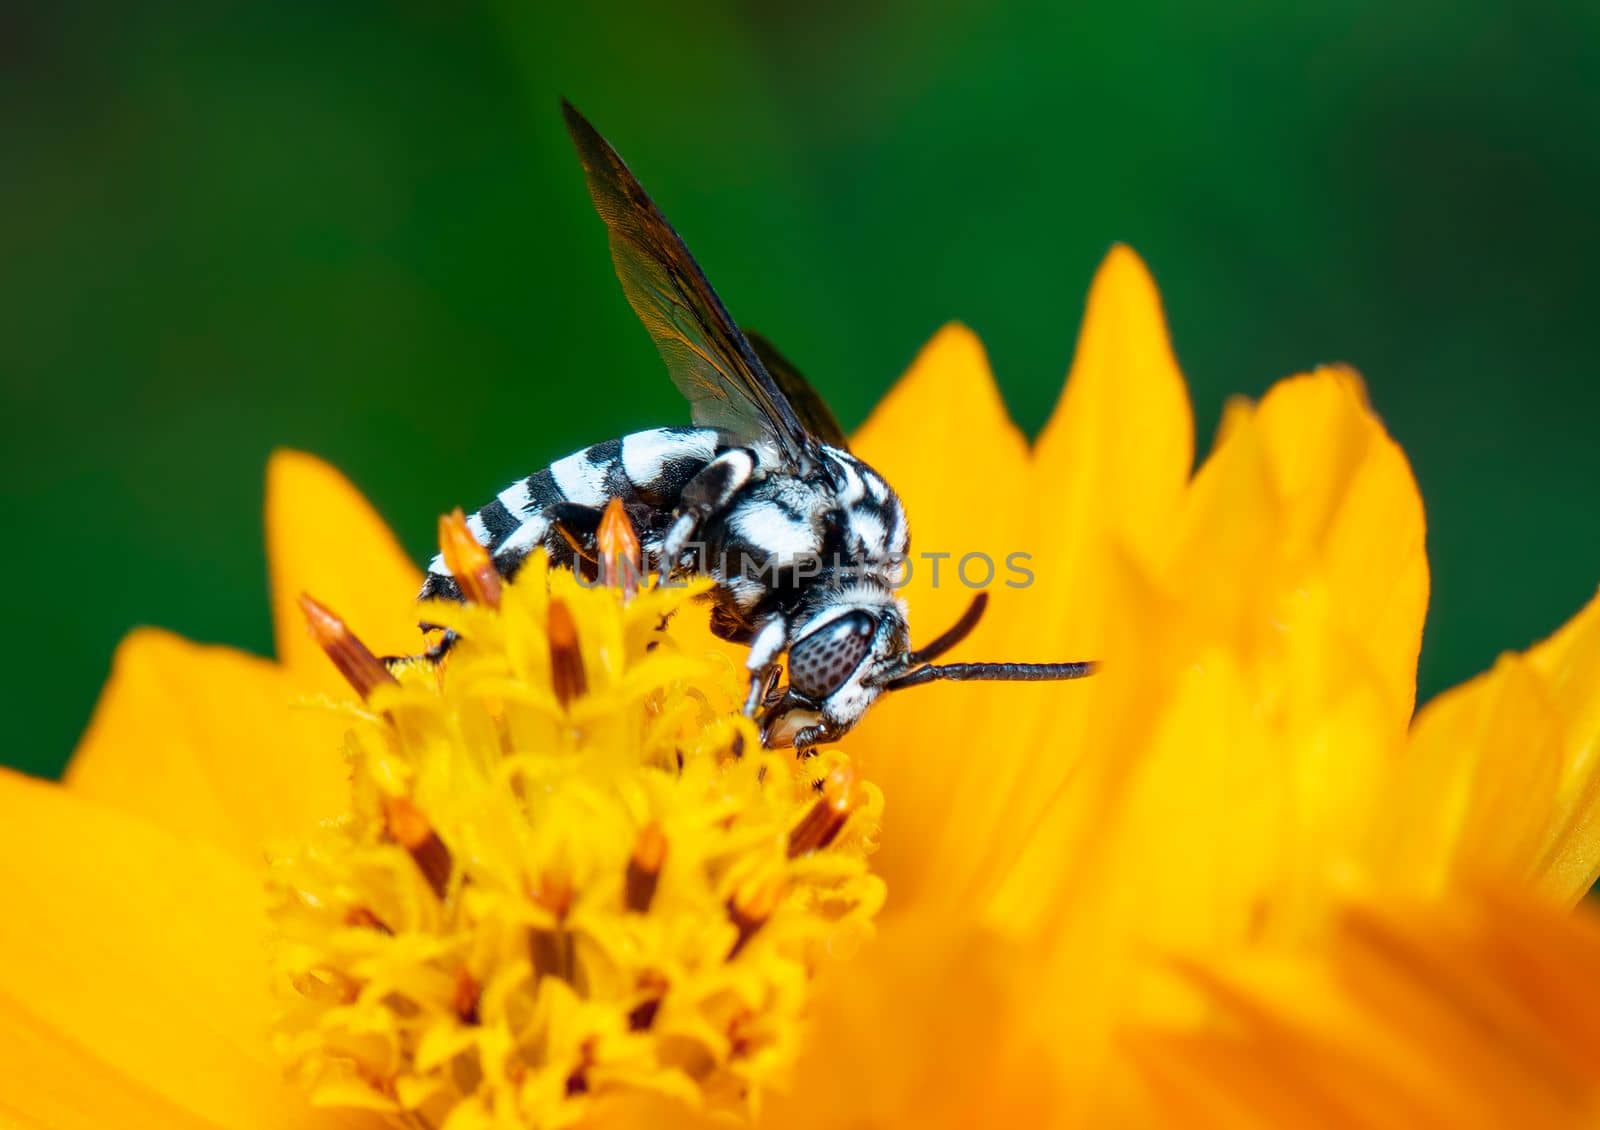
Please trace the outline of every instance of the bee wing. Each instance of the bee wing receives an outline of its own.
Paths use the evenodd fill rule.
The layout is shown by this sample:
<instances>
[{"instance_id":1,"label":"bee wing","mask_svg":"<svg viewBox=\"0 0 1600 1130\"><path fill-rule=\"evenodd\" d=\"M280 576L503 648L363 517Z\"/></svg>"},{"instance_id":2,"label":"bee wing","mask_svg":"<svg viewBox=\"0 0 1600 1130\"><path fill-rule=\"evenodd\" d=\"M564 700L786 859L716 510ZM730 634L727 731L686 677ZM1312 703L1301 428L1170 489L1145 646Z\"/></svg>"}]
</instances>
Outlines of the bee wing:
<instances>
[{"instance_id":1,"label":"bee wing","mask_svg":"<svg viewBox=\"0 0 1600 1130\"><path fill-rule=\"evenodd\" d=\"M816 442L704 276L683 242L614 150L573 106L562 100L563 114L580 157L594 206L608 228L614 264L629 303L653 339L675 384L690 402L693 420L698 426L716 428L740 443L768 440L797 468L810 467Z\"/></svg>"},{"instance_id":2,"label":"bee wing","mask_svg":"<svg viewBox=\"0 0 1600 1130\"><path fill-rule=\"evenodd\" d=\"M802 424L809 433L826 444L841 450L848 450L848 439L828 405L793 364L762 334L746 329L745 336Z\"/></svg>"}]
</instances>

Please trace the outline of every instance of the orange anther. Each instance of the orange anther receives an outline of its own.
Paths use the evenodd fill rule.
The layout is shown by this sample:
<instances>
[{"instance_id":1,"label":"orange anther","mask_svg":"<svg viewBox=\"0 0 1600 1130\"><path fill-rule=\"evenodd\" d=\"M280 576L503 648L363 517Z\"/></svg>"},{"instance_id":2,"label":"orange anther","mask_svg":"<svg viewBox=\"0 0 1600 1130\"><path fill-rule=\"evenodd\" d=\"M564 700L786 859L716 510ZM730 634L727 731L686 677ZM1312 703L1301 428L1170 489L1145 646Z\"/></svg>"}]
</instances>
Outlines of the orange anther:
<instances>
[{"instance_id":1,"label":"orange anther","mask_svg":"<svg viewBox=\"0 0 1600 1130\"><path fill-rule=\"evenodd\" d=\"M821 795L791 831L788 846L790 858L826 847L838 834L859 801L858 779L854 767L847 762L834 768L821 782Z\"/></svg>"},{"instance_id":2,"label":"orange anther","mask_svg":"<svg viewBox=\"0 0 1600 1130\"><path fill-rule=\"evenodd\" d=\"M602 584L621 589L625 600L630 599L636 594L639 580L643 572L642 547L634 527L620 498L614 496L607 505L598 528L599 572Z\"/></svg>"},{"instance_id":3,"label":"orange anther","mask_svg":"<svg viewBox=\"0 0 1600 1130\"><path fill-rule=\"evenodd\" d=\"M579 645L576 622L567 603L554 598L550 603L548 613L548 635L550 651L552 685L558 700L564 708L587 690L586 675Z\"/></svg>"},{"instance_id":4,"label":"orange anther","mask_svg":"<svg viewBox=\"0 0 1600 1130\"><path fill-rule=\"evenodd\" d=\"M659 822L651 821L640 830L626 873L625 900L628 909L641 913L649 910L669 846Z\"/></svg>"},{"instance_id":5,"label":"orange anther","mask_svg":"<svg viewBox=\"0 0 1600 1130\"><path fill-rule=\"evenodd\" d=\"M406 797L384 797L383 804L386 830L390 838L408 851L425 879L436 895L443 897L451 874L452 862L450 853L421 810Z\"/></svg>"},{"instance_id":6,"label":"orange anther","mask_svg":"<svg viewBox=\"0 0 1600 1130\"><path fill-rule=\"evenodd\" d=\"M481 987L464 965L457 968L453 997L453 1005L457 1014L466 1024L477 1024L479 1017L478 1011L481 992Z\"/></svg>"},{"instance_id":7,"label":"orange anther","mask_svg":"<svg viewBox=\"0 0 1600 1130\"><path fill-rule=\"evenodd\" d=\"M398 682L383 663L375 656L335 613L307 594L301 594L298 601L313 638L356 692L365 701L377 687Z\"/></svg>"},{"instance_id":8,"label":"orange anther","mask_svg":"<svg viewBox=\"0 0 1600 1130\"><path fill-rule=\"evenodd\" d=\"M728 914L739 933L727 956L729 960L733 959L768 920L776 909L786 890L786 882L780 875L751 883L737 893L727 904Z\"/></svg>"},{"instance_id":9,"label":"orange anther","mask_svg":"<svg viewBox=\"0 0 1600 1130\"><path fill-rule=\"evenodd\" d=\"M438 525L439 544L445 564L456 581L464 597L471 602L495 609L499 606L502 584L490 553L473 535L462 510L458 508L449 514L440 517Z\"/></svg>"}]
</instances>

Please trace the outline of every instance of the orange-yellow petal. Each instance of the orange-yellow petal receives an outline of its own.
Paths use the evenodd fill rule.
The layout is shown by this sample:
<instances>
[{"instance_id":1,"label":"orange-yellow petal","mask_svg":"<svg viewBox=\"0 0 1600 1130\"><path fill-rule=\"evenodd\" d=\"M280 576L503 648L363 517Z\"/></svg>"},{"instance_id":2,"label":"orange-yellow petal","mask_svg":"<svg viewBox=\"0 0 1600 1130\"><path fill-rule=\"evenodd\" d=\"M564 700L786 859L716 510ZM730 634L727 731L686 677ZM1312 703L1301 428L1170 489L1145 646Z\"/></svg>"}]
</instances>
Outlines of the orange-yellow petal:
<instances>
[{"instance_id":1,"label":"orange-yellow petal","mask_svg":"<svg viewBox=\"0 0 1600 1130\"><path fill-rule=\"evenodd\" d=\"M1371 415L1334 372L1281 385L1273 413L1234 406L1216 449L1185 494L1165 544L1113 558L1104 583L1104 663L1079 729L1046 734L1031 748L1034 756L1071 767L990 905L993 918L1026 935L1053 941L1058 956L1038 996L1071 1020L1069 1070L1078 1089L1097 1088L1111 1059L1110 1030L1128 1016L1171 1016L1182 1004L1150 983L1145 956L1152 952L1217 953L1259 941L1298 942L1322 929L1341 874L1362 857L1388 768L1403 741L1410 687L1388 650L1367 651L1359 613L1373 588L1355 575L1357 562L1388 571L1395 584L1421 565L1412 550L1421 527L1398 529L1393 551L1381 535L1395 512L1394 492L1415 499L1408 475L1373 476ZM1299 413L1325 413L1325 427L1347 429L1361 439L1354 456L1338 445L1289 452L1283 440ZM1306 494L1325 500L1321 520L1300 510ZM1420 622L1419 599L1410 608L1412 633Z\"/></svg>"},{"instance_id":2,"label":"orange-yellow petal","mask_svg":"<svg viewBox=\"0 0 1600 1130\"><path fill-rule=\"evenodd\" d=\"M1345 630L1391 689L1398 721L1408 717L1414 703L1416 669L1429 590L1422 501L1407 459L1370 409L1359 376L1344 368L1329 367L1275 385L1261 404L1255 419L1267 452L1276 498L1286 519L1277 551L1292 568L1312 561L1336 595L1336 609Z\"/></svg>"},{"instance_id":3,"label":"orange-yellow petal","mask_svg":"<svg viewBox=\"0 0 1600 1130\"><path fill-rule=\"evenodd\" d=\"M1146 266L1133 250L1119 244L1107 255L1092 284L1074 358L1061 398L1036 445L1033 477L1027 492L1033 504L1030 520L1040 562L1033 625L1048 625L1047 644L1075 652L1091 652L1099 645L1099 625L1105 615L1096 602L1109 556L1122 548L1138 554L1149 554L1165 541L1186 488L1194 457L1193 421L1186 385L1173 355L1159 295Z\"/></svg>"},{"instance_id":4,"label":"orange-yellow petal","mask_svg":"<svg viewBox=\"0 0 1600 1130\"><path fill-rule=\"evenodd\" d=\"M1026 441L1007 413L981 342L964 326L951 324L938 331L855 436L851 448L890 481L905 503L912 534L912 568L904 592L911 606L917 638L931 638L955 621L977 589L962 580L960 558L969 552L1003 556L1026 504L1026 492L1018 487L1026 475L1029 456ZM975 585L983 579L982 562L971 561L964 575ZM989 625L981 624L973 639L981 639ZM936 562L925 558L945 554Z\"/></svg>"},{"instance_id":5,"label":"orange-yellow petal","mask_svg":"<svg viewBox=\"0 0 1600 1130\"><path fill-rule=\"evenodd\" d=\"M1410 715L1428 584L1421 499L1407 461L1367 405L1359 379L1347 369L1326 368L1278 382L1254 411L1239 403L1230 409L1215 453L1198 472L1175 532L1159 561L1165 589L1182 595L1202 629L1242 653L1270 663L1304 600L1312 593L1325 592L1335 627L1390 689L1393 727L1403 728Z\"/></svg>"},{"instance_id":6,"label":"orange-yellow petal","mask_svg":"<svg viewBox=\"0 0 1600 1130\"><path fill-rule=\"evenodd\" d=\"M1032 1008L1028 956L995 936L941 919L912 916L885 931L869 948L821 982L792 1092L774 1099L761 1120L763 1130L813 1130L817 1127L918 1127L932 1130L980 1126L1035 1127L1050 1125L1063 1104L1058 1082L1051 1074L1047 1049L1055 1020Z\"/></svg>"},{"instance_id":7,"label":"orange-yellow petal","mask_svg":"<svg viewBox=\"0 0 1600 1130\"><path fill-rule=\"evenodd\" d=\"M1122 613L1112 597L1123 559L1148 557L1170 538L1193 463L1193 426L1187 391L1170 346L1159 296L1144 263L1128 247L1116 246L1094 277L1066 388L1035 449L1031 474L1021 491L1028 507L1012 548L1031 554L1032 582L1022 589L996 591L997 612L1006 629L985 658L1016 660L1104 660L1108 628ZM1084 748L1086 710L1104 692L1091 682L996 688L982 698L981 732L1007 735L965 762L965 775L953 784L982 838L950 866L971 876L954 887L964 897L984 899L1010 867L1051 799L1074 773Z\"/></svg>"},{"instance_id":8,"label":"orange-yellow petal","mask_svg":"<svg viewBox=\"0 0 1600 1130\"><path fill-rule=\"evenodd\" d=\"M1600 1101L1600 995L1591 972L1600 959L1600 923L1592 914L1569 914L1517 897L1482 892L1437 905L1356 906L1346 911L1328 949L1289 958L1246 957L1214 965L1186 962L1179 966L1206 1006L1205 1020L1193 1028L1131 1032L1129 1044L1171 1119L1187 1123L1198 1106L1212 1116L1201 1125L1412 1127L1592 1126Z\"/></svg>"},{"instance_id":9,"label":"orange-yellow petal","mask_svg":"<svg viewBox=\"0 0 1600 1130\"><path fill-rule=\"evenodd\" d=\"M1386 808L1387 824L1376 850L1400 885L1414 891L1433 892L1485 877L1532 886L1563 904L1578 900L1600 876L1600 600L1599 596L1561 630L1523 655L1508 653L1489 672L1437 697L1418 714Z\"/></svg>"},{"instance_id":10,"label":"orange-yellow petal","mask_svg":"<svg viewBox=\"0 0 1600 1130\"><path fill-rule=\"evenodd\" d=\"M198 645L160 630L142 629L122 641L91 723L66 771L65 784L74 792L143 817L179 836L210 844L248 862L259 861L265 842L306 832L320 820L341 812L348 801L347 773L340 746L346 719L302 700L304 693L276 664L227 648Z\"/></svg>"},{"instance_id":11,"label":"orange-yellow petal","mask_svg":"<svg viewBox=\"0 0 1600 1130\"><path fill-rule=\"evenodd\" d=\"M1144 559L1128 554L1118 583L1106 590L1105 669L1087 730L1054 740L1059 757L1086 759L1008 883L1009 913L1033 920L1045 906L1070 906L1085 866L1118 868L1129 883L1153 863L1157 881L1209 859L1210 879L1183 888L1201 890L1224 937L1246 928L1253 901L1289 893L1314 915L1315 889L1364 844L1375 796L1406 725L1427 580L1421 549L1421 512L1410 473L1345 372L1327 370L1277 385L1260 409L1232 408L1220 444L1188 490L1168 543ZM1170 913L1179 934L1215 937L1198 919L1178 927L1181 904L1158 898L1146 926ZM1390 621L1376 630L1365 619L1376 604ZM1107 849L1112 826L1129 819L1116 840L1127 852ZM1165 868L1154 862L1164 855L1185 861Z\"/></svg>"},{"instance_id":12,"label":"orange-yellow petal","mask_svg":"<svg viewBox=\"0 0 1600 1130\"><path fill-rule=\"evenodd\" d=\"M341 473L312 455L279 450L269 463L267 493L267 535L277 656L300 685L347 697L350 693L307 632L296 598L306 592L337 612L377 655L412 654L421 648L414 603L422 576L379 516Z\"/></svg>"},{"instance_id":13,"label":"orange-yellow petal","mask_svg":"<svg viewBox=\"0 0 1600 1130\"><path fill-rule=\"evenodd\" d=\"M255 1127L362 1125L359 1121L312 1113L285 1080L268 1043L273 1009L264 973L262 896L258 878L234 859L203 844L184 841L123 812L8 771L0 773L0 850L9 902L28 911L0 933L0 1083L0 1108L21 1120L60 1125L156 1125L159 1113L176 1111L176 1126L212 1124L234 1130Z\"/></svg>"},{"instance_id":14,"label":"orange-yellow petal","mask_svg":"<svg viewBox=\"0 0 1600 1130\"><path fill-rule=\"evenodd\" d=\"M972 583L982 582L988 560L1003 572L992 583L990 613L952 659L996 657L1005 634L1005 557L1014 547L1025 497L1014 485L1026 480L1028 456L1025 441L1008 416L980 342L966 327L951 325L938 332L863 427L851 447L893 483L906 505L912 535L909 583L902 590L908 602L914 643L927 641L955 622L977 591L961 579L962 557L979 553L965 567ZM940 871L931 844L963 821L966 799L953 786L955 773L972 757L970 742L978 736L982 704L995 692L993 687L946 684L886 696L851 736L849 746L892 800L877 866L888 880L894 906L907 906L950 877Z\"/></svg>"},{"instance_id":15,"label":"orange-yellow petal","mask_svg":"<svg viewBox=\"0 0 1600 1130\"><path fill-rule=\"evenodd\" d=\"M107 1127L147 1130L224 1130L218 1124L172 1103L139 1080L131 1079L105 1065L68 1036L56 1031L39 1031L0 998L0 1032L5 1040L5 1065L0 1070L0 1078L24 1079L27 1085L15 1093L0 1094L0 1126L12 1130L103 1130Z\"/></svg>"}]
</instances>

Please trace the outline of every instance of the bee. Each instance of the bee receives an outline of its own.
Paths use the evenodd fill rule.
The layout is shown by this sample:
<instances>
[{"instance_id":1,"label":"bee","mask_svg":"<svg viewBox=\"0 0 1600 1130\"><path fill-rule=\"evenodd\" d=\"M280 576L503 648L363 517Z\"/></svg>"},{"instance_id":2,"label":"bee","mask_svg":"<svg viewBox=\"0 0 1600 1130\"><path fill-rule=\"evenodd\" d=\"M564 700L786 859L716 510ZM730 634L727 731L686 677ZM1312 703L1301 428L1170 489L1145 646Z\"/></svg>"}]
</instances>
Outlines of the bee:
<instances>
[{"instance_id":1,"label":"bee","mask_svg":"<svg viewBox=\"0 0 1600 1130\"><path fill-rule=\"evenodd\" d=\"M806 750L846 734L881 694L937 680L1043 681L1079 678L1092 672L1093 663L932 663L973 630L986 604L981 592L954 627L919 650L911 647L905 603L897 593L909 545L908 520L899 497L880 474L850 452L845 435L830 410L792 364L761 336L740 330L678 235L615 151L565 99L561 106L595 207L608 230L612 257L626 297L656 346L677 388L689 401L693 426L661 427L594 444L509 485L469 519L469 528L507 579L540 546L555 563L578 568L595 559L599 521L608 502L619 499L637 532L647 570L669 578L702 575L713 579L711 628L719 637L748 647L749 694L745 706L768 747ZM441 555L431 560L421 599L462 599Z\"/></svg>"}]
</instances>

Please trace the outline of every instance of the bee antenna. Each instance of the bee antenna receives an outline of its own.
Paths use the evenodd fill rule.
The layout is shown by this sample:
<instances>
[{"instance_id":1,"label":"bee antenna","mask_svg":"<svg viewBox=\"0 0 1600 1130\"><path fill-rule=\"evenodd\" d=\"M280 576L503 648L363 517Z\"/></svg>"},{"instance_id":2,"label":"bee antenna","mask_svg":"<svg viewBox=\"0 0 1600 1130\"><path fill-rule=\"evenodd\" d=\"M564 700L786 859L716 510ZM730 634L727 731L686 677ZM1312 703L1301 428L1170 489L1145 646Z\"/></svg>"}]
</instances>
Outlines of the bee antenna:
<instances>
[{"instance_id":1,"label":"bee antenna","mask_svg":"<svg viewBox=\"0 0 1600 1130\"><path fill-rule=\"evenodd\" d=\"M986 608L988 597L987 592L978 592L967 609L953 626L922 648L913 651L906 656L905 666L912 667L927 663L945 653L965 639L977 625Z\"/></svg>"},{"instance_id":2,"label":"bee antenna","mask_svg":"<svg viewBox=\"0 0 1600 1130\"><path fill-rule=\"evenodd\" d=\"M1084 678L1095 673L1098 665L1092 661L1059 663L971 663L923 666L884 683L884 690L897 690L936 681L1060 681Z\"/></svg>"}]
</instances>

